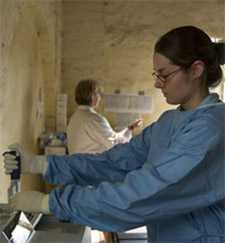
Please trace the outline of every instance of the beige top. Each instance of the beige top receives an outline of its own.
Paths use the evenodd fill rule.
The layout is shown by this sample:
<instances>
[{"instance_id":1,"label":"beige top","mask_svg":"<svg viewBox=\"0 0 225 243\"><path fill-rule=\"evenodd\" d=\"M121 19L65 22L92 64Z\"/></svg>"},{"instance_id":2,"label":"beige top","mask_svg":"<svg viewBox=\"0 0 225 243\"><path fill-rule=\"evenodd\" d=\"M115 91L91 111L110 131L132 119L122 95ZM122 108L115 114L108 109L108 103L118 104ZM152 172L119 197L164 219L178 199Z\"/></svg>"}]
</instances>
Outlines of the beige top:
<instances>
[{"instance_id":1,"label":"beige top","mask_svg":"<svg viewBox=\"0 0 225 243\"><path fill-rule=\"evenodd\" d=\"M69 124L67 128L68 146L69 154L80 153L100 153L114 146L115 144L128 142L131 139L132 135L131 131L127 128L119 132L115 132L110 125L106 118L99 114L92 108L88 106L79 106L77 111L73 114L70 120Z\"/></svg>"}]
</instances>

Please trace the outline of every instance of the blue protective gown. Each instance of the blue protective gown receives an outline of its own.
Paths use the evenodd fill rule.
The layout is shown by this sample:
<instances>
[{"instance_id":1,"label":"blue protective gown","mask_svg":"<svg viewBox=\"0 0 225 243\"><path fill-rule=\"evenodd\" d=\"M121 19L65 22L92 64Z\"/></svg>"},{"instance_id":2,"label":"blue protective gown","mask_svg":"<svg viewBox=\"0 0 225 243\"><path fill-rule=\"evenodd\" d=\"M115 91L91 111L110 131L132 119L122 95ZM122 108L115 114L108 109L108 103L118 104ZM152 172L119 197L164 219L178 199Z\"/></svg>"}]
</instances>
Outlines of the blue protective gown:
<instances>
[{"instance_id":1,"label":"blue protective gown","mask_svg":"<svg viewBox=\"0 0 225 243\"><path fill-rule=\"evenodd\" d=\"M86 225L105 231L124 231L147 224L149 242L166 243L220 243L225 242L225 207L224 203L225 193L224 173L225 157L224 151L225 145L225 106L215 94L210 94L197 109L191 111L171 110L166 112L154 123L143 130L142 134L133 138L129 143L116 146L104 153L95 155L79 154L68 156L48 156L48 167L44 178L51 183L66 185L63 187L55 189L51 192L49 201L50 211L60 219Z\"/></svg>"}]
</instances>

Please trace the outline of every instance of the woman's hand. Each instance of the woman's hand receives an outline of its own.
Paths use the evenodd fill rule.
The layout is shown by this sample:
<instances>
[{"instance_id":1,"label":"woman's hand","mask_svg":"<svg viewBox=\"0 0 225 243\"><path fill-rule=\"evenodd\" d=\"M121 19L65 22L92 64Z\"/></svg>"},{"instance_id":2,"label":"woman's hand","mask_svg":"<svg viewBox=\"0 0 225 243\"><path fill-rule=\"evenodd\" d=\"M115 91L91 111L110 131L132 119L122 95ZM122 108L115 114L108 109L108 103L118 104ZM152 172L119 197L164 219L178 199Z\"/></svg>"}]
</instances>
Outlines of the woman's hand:
<instances>
[{"instance_id":1,"label":"woman's hand","mask_svg":"<svg viewBox=\"0 0 225 243\"><path fill-rule=\"evenodd\" d=\"M133 130L137 128L142 126L143 124L143 119L141 118L137 120L128 126L129 131L130 130Z\"/></svg>"}]
</instances>

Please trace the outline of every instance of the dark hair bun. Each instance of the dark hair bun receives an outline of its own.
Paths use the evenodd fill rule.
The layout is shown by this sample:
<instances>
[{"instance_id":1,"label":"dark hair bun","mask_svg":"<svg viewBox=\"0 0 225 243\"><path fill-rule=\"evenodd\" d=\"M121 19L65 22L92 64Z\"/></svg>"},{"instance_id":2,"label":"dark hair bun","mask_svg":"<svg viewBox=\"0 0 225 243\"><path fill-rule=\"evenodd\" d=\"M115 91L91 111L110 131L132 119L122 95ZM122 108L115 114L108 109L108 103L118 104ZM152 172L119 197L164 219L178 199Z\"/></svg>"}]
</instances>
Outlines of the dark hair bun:
<instances>
[{"instance_id":1,"label":"dark hair bun","mask_svg":"<svg viewBox=\"0 0 225 243\"><path fill-rule=\"evenodd\" d=\"M214 47L216 51L217 58L220 65L224 65L225 63L225 43L223 42L216 42L218 43L214 43Z\"/></svg>"}]
</instances>

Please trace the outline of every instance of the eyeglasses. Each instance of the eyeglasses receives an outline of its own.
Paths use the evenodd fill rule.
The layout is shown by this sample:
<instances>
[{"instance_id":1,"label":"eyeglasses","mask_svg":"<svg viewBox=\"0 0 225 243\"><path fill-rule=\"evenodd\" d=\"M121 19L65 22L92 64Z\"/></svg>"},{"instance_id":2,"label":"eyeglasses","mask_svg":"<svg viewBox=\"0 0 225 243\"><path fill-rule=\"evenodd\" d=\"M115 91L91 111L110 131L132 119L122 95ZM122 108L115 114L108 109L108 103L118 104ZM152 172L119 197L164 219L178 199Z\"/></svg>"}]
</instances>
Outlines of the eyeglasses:
<instances>
[{"instance_id":1,"label":"eyeglasses","mask_svg":"<svg viewBox=\"0 0 225 243\"><path fill-rule=\"evenodd\" d=\"M164 82L165 82L167 78L173 74L175 74L181 70L183 68L178 68L177 70L173 71L166 75L161 75L155 72L152 73L152 76L156 79L158 79Z\"/></svg>"}]
</instances>

